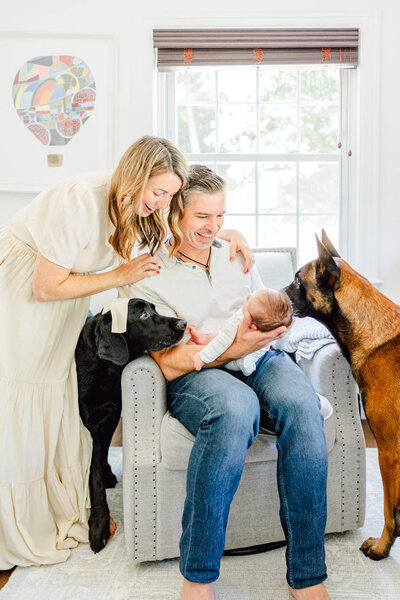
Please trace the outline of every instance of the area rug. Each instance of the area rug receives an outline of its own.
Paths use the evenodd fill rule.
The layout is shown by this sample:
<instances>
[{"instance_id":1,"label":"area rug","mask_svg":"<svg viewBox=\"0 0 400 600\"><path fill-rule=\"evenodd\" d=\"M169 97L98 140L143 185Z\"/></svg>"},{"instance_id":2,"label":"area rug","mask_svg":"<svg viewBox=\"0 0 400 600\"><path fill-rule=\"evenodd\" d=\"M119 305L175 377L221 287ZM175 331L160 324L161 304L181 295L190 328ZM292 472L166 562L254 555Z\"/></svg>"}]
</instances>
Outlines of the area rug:
<instances>
[{"instance_id":1,"label":"area rug","mask_svg":"<svg viewBox=\"0 0 400 600\"><path fill-rule=\"evenodd\" d=\"M101 553L95 556L85 544L73 551L70 559L62 564L45 567L16 568L6 586L0 591L0 600L28 600L40 598L53 600L179 600L181 583L177 559L134 566L126 556L122 518L122 487L120 482L115 489L108 491L110 510L118 525L117 534ZM329 576L326 585L332 600L400 600L400 540L395 543L390 557L380 562L374 562L364 557L359 548L363 540L370 536L380 534L383 524L383 501L376 449L367 449L368 474L367 515L364 527L356 531L342 534L329 534L326 539L326 558ZM215 585L217 600L288 600L285 572L284 547L265 553L251 556L223 558L220 578ZM121 448L110 448L110 462L116 475L121 479Z\"/></svg>"}]
</instances>

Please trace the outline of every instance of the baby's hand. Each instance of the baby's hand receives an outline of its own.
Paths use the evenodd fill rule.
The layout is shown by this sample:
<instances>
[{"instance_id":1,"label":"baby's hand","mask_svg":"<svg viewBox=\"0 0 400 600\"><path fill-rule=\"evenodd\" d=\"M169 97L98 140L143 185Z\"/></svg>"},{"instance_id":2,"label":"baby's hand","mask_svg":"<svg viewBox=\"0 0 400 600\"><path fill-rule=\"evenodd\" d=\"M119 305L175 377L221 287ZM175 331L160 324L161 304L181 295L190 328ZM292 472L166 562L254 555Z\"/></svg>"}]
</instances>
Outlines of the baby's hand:
<instances>
[{"instance_id":1,"label":"baby's hand","mask_svg":"<svg viewBox=\"0 0 400 600\"><path fill-rule=\"evenodd\" d=\"M193 364L195 368L195 370L200 371L204 365L206 363L201 359L200 354L201 353L198 353L193 356Z\"/></svg>"}]
</instances>

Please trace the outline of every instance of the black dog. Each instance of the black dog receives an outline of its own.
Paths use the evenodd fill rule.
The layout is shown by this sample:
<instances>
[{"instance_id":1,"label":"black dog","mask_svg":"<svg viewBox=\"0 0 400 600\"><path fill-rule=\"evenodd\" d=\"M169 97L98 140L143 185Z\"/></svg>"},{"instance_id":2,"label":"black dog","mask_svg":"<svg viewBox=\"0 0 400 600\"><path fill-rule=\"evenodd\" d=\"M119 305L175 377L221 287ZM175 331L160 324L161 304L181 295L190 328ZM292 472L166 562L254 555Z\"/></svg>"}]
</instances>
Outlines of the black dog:
<instances>
[{"instance_id":1,"label":"black dog","mask_svg":"<svg viewBox=\"0 0 400 600\"><path fill-rule=\"evenodd\" d=\"M75 354L77 370L80 414L84 424L90 432L93 440L93 448L89 481L91 504L91 515L89 519L89 539L92 550L97 553L104 547L110 536L109 522L110 518L106 497L105 487L115 487L117 480L108 463L107 458L110 443L121 414L121 374L126 364L146 351L157 351L177 344L183 336L186 326L186 321L159 315L156 311L154 305L140 299L130 299L128 305L127 330L124 334L111 332L111 313L98 314L86 323L80 335Z\"/></svg>"}]
</instances>

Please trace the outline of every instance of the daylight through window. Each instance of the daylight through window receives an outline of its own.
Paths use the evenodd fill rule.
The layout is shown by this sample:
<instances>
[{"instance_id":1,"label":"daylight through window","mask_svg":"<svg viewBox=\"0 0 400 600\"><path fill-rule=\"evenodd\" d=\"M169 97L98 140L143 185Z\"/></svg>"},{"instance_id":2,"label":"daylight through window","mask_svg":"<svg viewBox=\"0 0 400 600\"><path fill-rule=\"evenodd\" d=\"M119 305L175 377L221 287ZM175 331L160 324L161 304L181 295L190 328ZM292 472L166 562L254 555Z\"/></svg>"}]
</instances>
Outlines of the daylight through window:
<instances>
[{"instance_id":1,"label":"daylight through window","mask_svg":"<svg viewBox=\"0 0 400 600\"><path fill-rule=\"evenodd\" d=\"M159 74L163 91L160 109L162 133L176 143L191 163L200 162L216 170L227 182L227 214L224 226L239 229L245 234L250 245L254 247L297 246L300 265L315 257L315 233L324 227L335 244L340 245L340 228L346 213L347 186L343 179L348 176L347 155L338 146L340 141L347 148L348 124L348 84L351 72L332 65L300 67L232 67L204 68L194 67Z\"/></svg>"}]
</instances>

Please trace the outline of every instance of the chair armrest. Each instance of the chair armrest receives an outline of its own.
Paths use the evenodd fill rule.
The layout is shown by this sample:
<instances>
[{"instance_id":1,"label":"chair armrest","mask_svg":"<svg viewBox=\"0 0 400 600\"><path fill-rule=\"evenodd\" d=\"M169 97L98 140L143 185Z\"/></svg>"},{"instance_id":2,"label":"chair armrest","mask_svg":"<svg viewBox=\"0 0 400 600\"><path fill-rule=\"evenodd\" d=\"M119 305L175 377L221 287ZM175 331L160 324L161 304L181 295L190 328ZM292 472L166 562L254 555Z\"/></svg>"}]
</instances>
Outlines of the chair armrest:
<instances>
[{"instance_id":1,"label":"chair armrest","mask_svg":"<svg viewBox=\"0 0 400 600\"><path fill-rule=\"evenodd\" d=\"M150 356L145 355L127 364L121 376L123 440L123 478L124 528L128 555L136 561L156 559L156 507L157 503L156 468L161 460L160 440L161 422L167 410L166 393L166 382L159 367Z\"/></svg>"},{"instance_id":2,"label":"chair armrest","mask_svg":"<svg viewBox=\"0 0 400 600\"><path fill-rule=\"evenodd\" d=\"M335 342L323 347L316 352L312 360L305 360L299 363L317 391L326 397L334 408L335 422L335 444L329 456L328 483L328 502L336 506L336 513L331 509L329 519L328 529L332 531L345 531L353 528L356 522L360 528L364 522L366 501L366 457L365 442L361 423L357 391L357 385L352 375L349 364Z\"/></svg>"},{"instance_id":3,"label":"chair armrest","mask_svg":"<svg viewBox=\"0 0 400 600\"><path fill-rule=\"evenodd\" d=\"M319 349L311 360L300 360L298 364L310 380L317 392L327 398L335 411L336 425L336 442L344 445L348 426L358 436L363 437L359 411L358 394L358 388L352 374L350 366L336 343L331 343Z\"/></svg>"},{"instance_id":4,"label":"chair armrest","mask_svg":"<svg viewBox=\"0 0 400 600\"><path fill-rule=\"evenodd\" d=\"M166 388L166 381L156 362L148 355L144 355L127 364L122 373L121 382L123 425L123 440L129 439L135 441L136 452L141 455L140 459L141 463L155 460L157 464L161 460L159 442L162 419L167 411Z\"/></svg>"}]
</instances>

